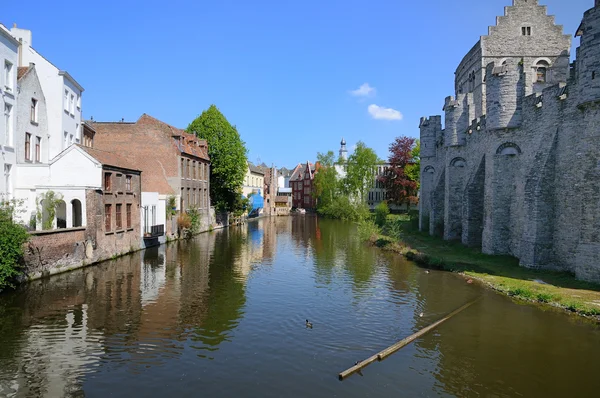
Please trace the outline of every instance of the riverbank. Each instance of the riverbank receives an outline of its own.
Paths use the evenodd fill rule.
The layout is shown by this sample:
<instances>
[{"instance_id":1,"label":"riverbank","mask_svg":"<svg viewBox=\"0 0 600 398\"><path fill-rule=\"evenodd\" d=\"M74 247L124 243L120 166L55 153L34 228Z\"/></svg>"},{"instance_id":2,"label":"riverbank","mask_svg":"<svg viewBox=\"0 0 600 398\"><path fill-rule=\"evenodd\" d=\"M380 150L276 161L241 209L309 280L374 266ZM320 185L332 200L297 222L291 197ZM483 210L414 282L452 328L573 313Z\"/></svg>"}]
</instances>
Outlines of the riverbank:
<instances>
[{"instance_id":1,"label":"riverbank","mask_svg":"<svg viewBox=\"0 0 600 398\"><path fill-rule=\"evenodd\" d=\"M546 270L539 270L520 267L517 259L509 256L495 256L483 254L480 250L466 247L457 242L451 242L419 232L414 221L407 216L390 215L380 233L371 235L370 243L383 249L402 254L424 267L450 271L459 273L469 279L476 280L502 293L517 299L556 307L600 321L600 285L578 280L571 273Z\"/></svg>"}]
</instances>

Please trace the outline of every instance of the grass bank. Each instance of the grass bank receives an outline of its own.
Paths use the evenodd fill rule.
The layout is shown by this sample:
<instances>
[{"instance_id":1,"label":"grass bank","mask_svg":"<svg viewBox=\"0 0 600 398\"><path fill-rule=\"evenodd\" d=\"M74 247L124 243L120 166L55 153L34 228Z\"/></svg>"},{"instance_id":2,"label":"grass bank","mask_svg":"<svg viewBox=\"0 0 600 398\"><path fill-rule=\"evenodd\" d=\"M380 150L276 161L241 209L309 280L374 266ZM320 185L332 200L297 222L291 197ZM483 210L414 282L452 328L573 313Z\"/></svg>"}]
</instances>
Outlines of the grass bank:
<instances>
[{"instance_id":1,"label":"grass bank","mask_svg":"<svg viewBox=\"0 0 600 398\"><path fill-rule=\"evenodd\" d=\"M363 238L368 236L371 243L384 249L399 253L425 267L456 272L478 281L498 291L518 299L555 306L600 321L600 285L577 280L572 273L544 270L530 269L519 266L517 259L507 256L495 256L483 254L480 250L466 247L457 242L449 242L418 231L416 220L405 215L389 215L384 226L380 229L361 226Z\"/></svg>"}]
</instances>

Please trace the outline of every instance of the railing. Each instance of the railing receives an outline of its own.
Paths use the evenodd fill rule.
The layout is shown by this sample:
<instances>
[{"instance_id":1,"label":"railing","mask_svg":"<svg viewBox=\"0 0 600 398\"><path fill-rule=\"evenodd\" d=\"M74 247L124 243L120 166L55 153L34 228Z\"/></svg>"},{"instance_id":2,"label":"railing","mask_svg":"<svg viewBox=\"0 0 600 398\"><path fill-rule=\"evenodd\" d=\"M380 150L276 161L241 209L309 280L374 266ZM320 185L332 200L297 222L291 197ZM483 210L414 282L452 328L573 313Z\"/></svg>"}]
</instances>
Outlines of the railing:
<instances>
[{"instance_id":1,"label":"railing","mask_svg":"<svg viewBox=\"0 0 600 398\"><path fill-rule=\"evenodd\" d=\"M150 226L150 228L146 227L145 230L144 237L147 238L154 238L159 237L164 235L164 224L160 224L162 225L158 225Z\"/></svg>"}]
</instances>

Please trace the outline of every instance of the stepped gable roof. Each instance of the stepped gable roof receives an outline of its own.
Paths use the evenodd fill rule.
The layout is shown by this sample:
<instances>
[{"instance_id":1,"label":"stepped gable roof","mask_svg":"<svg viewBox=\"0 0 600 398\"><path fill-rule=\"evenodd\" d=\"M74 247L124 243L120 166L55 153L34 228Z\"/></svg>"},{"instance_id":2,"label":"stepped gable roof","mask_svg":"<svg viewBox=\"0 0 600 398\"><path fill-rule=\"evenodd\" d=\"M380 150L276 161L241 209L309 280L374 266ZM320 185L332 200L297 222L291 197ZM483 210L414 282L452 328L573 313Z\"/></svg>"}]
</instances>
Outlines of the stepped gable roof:
<instances>
[{"instance_id":1,"label":"stepped gable roof","mask_svg":"<svg viewBox=\"0 0 600 398\"><path fill-rule=\"evenodd\" d=\"M76 144L78 147L87 153L103 165L109 166L135 171L142 172L135 165L126 158L119 155L119 154L94 148L86 147L80 144Z\"/></svg>"}]
</instances>

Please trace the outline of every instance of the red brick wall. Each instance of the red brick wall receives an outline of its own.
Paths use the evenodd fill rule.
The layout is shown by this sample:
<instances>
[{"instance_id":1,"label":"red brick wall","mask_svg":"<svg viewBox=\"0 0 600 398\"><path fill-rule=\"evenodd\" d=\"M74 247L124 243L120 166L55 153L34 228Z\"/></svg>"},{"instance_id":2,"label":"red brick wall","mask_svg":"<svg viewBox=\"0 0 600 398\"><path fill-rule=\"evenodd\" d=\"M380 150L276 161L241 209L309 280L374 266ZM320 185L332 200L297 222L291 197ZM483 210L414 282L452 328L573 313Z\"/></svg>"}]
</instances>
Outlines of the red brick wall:
<instances>
[{"instance_id":1,"label":"red brick wall","mask_svg":"<svg viewBox=\"0 0 600 398\"><path fill-rule=\"evenodd\" d=\"M29 241L24 246L26 268L27 274L48 272L52 268L56 268L60 263L64 266L74 265L79 263L85 259L85 227L79 228L64 229L52 231L36 232L32 234Z\"/></svg>"}]
</instances>

